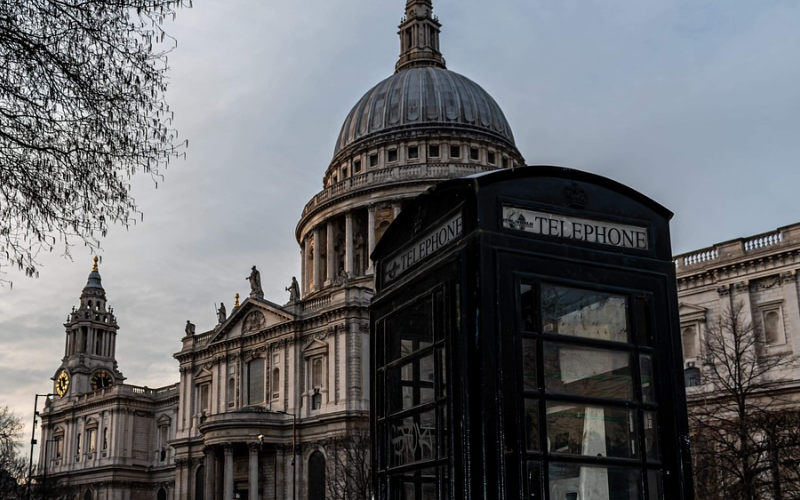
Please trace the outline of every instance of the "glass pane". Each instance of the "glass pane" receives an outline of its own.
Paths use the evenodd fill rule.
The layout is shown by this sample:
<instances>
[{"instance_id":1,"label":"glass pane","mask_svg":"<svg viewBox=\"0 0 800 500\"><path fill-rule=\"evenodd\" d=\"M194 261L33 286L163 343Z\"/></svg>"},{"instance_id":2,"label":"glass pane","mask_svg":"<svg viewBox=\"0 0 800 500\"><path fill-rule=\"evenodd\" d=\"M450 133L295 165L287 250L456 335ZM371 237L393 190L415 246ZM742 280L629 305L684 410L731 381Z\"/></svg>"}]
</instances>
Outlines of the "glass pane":
<instances>
[{"instance_id":1,"label":"glass pane","mask_svg":"<svg viewBox=\"0 0 800 500\"><path fill-rule=\"evenodd\" d=\"M631 372L631 357L629 353L549 342L544 344L544 366L545 388L547 392L600 398L633 399L633 388Z\"/></svg>"},{"instance_id":2,"label":"glass pane","mask_svg":"<svg viewBox=\"0 0 800 500\"><path fill-rule=\"evenodd\" d=\"M640 355L640 366L642 389L642 394L643 402L648 403L655 403L655 392L653 384L653 363L652 356L648 355Z\"/></svg>"},{"instance_id":3,"label":"glass pane","mask_svg":"<svg viewBox=\"0 0 800 500\"><path fill-rule=\"evenodd\" d=\"M650 331L649 312L649 302L646 296L635 296L633 302L633 320L635 324L637 332L638 344L647 346L651 345L652 332Z\"/></svg>"},{"instance_id":4,"label":"glass pane","mask_svg":"<svg viewBox=\"0 0 800 500\"><path fill-rule=\"evenodd\" d=\"M389 370L390 384L389 390L392 394L390 407L390 411L394 412L411 408L434 401L434 355L430 354Z\"/></svg>"},{"instance_id":5,"label":"glass pane","mask_svg":"<svg viewBox=\"0 0 800 500\"><path fill-rule=\"evenodd\" d=\"M661 471L657 470L647 470L648 482L648 500L663 500L663 493L661 477Z\"/></svg>"},{"instance_id":6,"label":"glass pane","mask_svg":"<svg viewBox=\"0 0 800 500\"><path fill-rule=\"evenodd\" d=\"M385 329L387 350L387 363L408 355L433 344L432 300L428 297L399 311L386 321Z\"/></svg>"},{"instance_id":7,"label":"glass pane","mask_svg":"<svg viewBox=\"0 0 800 500\"><path fill-rule=\"evenodd\" d=\"M434 411L430 411L391 422L390 421L391 447L392 445L390 466L398 466L428 460L436 459L436 447Z\"/></svg>"},{"instance_id":8,"label":"glass pane","mask_svg":"<svg viewBox=\"0 0 800 500\"><path fill-rule=\"evenodd\" d=\"M532 339L522 338L522 364L523 386L524 390L530 390L534 391L538 390L536 366L536 359L537 355L536 348L536 341Z\"/></svg>"},{"instance_id":9,"label":"glass pane","mask_svg":"<svg viewBox=\"0 0 800 500\"><path fill-rule=\"evenodd\" d=\"M540 449L539 440L539 426L538 401L533 399L525 399L525 422L524 422L526 441L526 446L528 451L537 451Z\"/></svg>"},{"instance_id":10,"label":"glass pane","mask_svg":"<svg viewBox=\"0 0 800 500\"><path fill-rule=\"evenodd\" d=\"M660 450L658 434L657 413L653 411L644 411L645 443L645 448L647 460L650 462L656 462L660 461Z\"/></svg>"},{"instance_id":11,"label":"glass pane","mask_svg":"<svg viewBox=\"0 0 800 500\"><path fill-rule=\"evenodd\" d=\"M527 489L526 492L526 498L530 500L538 500L542 498L541 483L541 465L537 462L527 461L526 482Z\"/></svg>"},{"instance_id":12,"label":"glass pane","mask_svg":"<svg viewBox=\"0 0 800 500\"><path fill-rule=\"evenodd\" d=\"M637 454L636 439L637 435L636 414L631 410L605 406L583 405L573 403L547 402L547 431L549 452L597 457L636 458Z\"/></svg>"},{"instance_id":13,"label":"glass pane","mask_svg":"<svg viewBox=\"0 0 800 500\"><path fill-rule=\"evenodd\" d=\"M619 342L629 342L627 301L625 296L551 285L542 284L542 299L543 332L578 337Z\"/></svg>"},{"instance_id":14,"label":"glass pane","mask_svg":"<svg viewBox=\"0 0 800 500\"><path fill-rule=\"evenodd\" d=\"M642 499L641 490L641 474L640 470L618 467L607 467L576 464L566 464L552 463L549 467L549 491L551 500L638 500Z\"/></svg>"},{"instance_id":15,"label":"glass pane","mask_svg":"<svg viewBox=\"0 0 800 500\"><path fill-rule=\"evenodd\" d=\"M531 285L524 283L520 285L521 315L522 328L527 331L535 331L539 329L535 326L535 322L533 290Z\"/></svg>"}]
</instances>

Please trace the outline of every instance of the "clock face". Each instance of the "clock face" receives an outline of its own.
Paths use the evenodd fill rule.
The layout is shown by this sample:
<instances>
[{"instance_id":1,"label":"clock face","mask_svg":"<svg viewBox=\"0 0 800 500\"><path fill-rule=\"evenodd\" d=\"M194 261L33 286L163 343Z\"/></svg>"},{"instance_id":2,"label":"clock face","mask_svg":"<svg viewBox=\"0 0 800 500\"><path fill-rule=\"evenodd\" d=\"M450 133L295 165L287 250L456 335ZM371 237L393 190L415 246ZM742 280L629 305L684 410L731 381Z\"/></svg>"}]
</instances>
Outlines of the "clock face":
<instances>
[{"instance_id":1,"label":"clock face","mask_svg":"<svg viewBox=\"0 0 800 500\"><path fill-rule=\"evenodd\" d=\"M56 383L56 392L60 397L64 397L68 390L70 382L69 376L66 371L62 371L57 378Z\"/></svg>"},{"instance_id":2,"label":"clock face","mask_svg":"<svg viewBox=\"0 0 800 500\"><path fill-rule=\"evenodd\" d=\"M95 390L111 387L113 384L113 378L106 371L101 371L94 375L91 381L92 389Z\"/></svg>"}]
</instances>

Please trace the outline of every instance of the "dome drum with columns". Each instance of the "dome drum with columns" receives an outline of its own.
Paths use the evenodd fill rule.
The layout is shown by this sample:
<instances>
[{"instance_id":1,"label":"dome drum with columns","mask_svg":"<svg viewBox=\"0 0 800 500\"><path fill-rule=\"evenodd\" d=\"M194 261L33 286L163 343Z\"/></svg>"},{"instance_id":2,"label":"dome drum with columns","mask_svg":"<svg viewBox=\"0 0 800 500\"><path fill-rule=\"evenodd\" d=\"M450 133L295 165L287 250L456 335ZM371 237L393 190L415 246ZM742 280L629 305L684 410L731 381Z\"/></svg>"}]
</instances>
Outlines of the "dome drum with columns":
<instances>
[{"instance_id":1,"label":"dome drum with columns","mask_svg":"<svg viewBox=\"0 0 800 500\"><path fill-rule=\"evenodd\" d=\"M401 51L395 74L376 85L359 100L345 120L335 146L334 156L323 178L324 189L308 202L296 229L296 237L301 247L301 294L304 299L314 297L326 288L345 280L365 283L370 288L372 271L368 257L383 232L402 209L404 203L438 182L451 178L524 164L524 160L516 147L511 129L502 111L493 98L477 84L457 73L447 70L439 45L440 22L432 14L431 0L407 0L405 16L399 28Z\"/></svg>"}]
</instances>

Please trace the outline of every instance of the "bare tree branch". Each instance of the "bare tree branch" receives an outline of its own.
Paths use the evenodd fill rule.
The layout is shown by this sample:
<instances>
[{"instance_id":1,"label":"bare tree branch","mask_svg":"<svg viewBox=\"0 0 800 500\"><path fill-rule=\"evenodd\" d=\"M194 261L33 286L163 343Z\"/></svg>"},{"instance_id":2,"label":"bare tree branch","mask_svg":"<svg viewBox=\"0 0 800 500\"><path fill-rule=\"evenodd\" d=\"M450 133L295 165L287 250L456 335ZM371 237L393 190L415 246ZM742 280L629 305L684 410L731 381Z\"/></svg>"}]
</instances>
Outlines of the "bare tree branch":
<instances>
[{"instance_id":1,"label":"bare tree branch","mask_svg":"<svg viewBox=\"0 0 800 500\"><path fill-rule=\"evenodd\" d=\"M712 500L764 500L796 497L782 496L780 476L783 472L780 463L790 459L779 456L778 444L786 447L798 432L785 427L795 420L788 417L786 406L775 394L779 371L797 360L786 354L772 352L758 327L749 321L742 301L727 308L708 326L702 356L708 392L702 401L695 399L689 411L693 437L693 452L697 497ZM790 448L796 451L800 444L798 440Z\"/></svg>"},{"instance_id":2,"label":"bare tree branch","mask_svg":"<svg viewBox=\"0 0 800 500\"><path fill-rule=\"evenodd\" d=\"M191 6L189 0L0 0L0 193L0 271L7 266L17 267L30 277L38 274L35 259L40 251L52 251L60 241L66 252L74 239L96 249L112 224L130 225L140 214L130 192L129 178L137 172L145 172L157 180L172 158L184 155L177 131L172 127L173 113L163 98L167 88L168 54L177 44L161 29L164 22L175 17L176 9Z\"/></svg>"}]
</instances>

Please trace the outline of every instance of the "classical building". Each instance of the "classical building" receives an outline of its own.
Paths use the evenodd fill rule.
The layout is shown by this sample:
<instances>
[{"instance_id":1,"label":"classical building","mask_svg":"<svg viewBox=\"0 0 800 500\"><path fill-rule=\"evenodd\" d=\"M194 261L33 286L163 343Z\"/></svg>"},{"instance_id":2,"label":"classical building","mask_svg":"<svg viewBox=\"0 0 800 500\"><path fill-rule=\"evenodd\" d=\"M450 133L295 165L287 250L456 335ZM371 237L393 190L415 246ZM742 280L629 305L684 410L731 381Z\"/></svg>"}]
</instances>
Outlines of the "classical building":
<instances>
[{"instance_id":1,"label":"classical building","mask_svg":"<svg viewBox=\"0 0 800 500\"><path fill-rule=\"evenodd\" d=\"M368 427L369 394L368 361L369 336L368 307L373 291L372 249L407 201L442 180L525 164L504 114L490 95L470 79L448 70L439 47L440 22L433 16L431 0L406 0L405 16L399 27L401 54L394 74L371 88L356 104L343 123L331 162L324 174L323 189L306 204L294 233L301 250L301 277L289 286L290 300L284 304L265 299L256 267L250 274L251 292L241 303L237 300L229 314L221 307L218 324L200 333L188 322L180 351L175 354L181 375L177 385L152 390L127 384L117 367L114 346L118 328L112 311L106 308L105 294L96 265L81 296L81 306L68 317L66 355L53 376L55 396L42 412L42 439L38 473L74 485L83 500L140 500L326 499L325 482L339 465L333 450L341 440Z\"/></svg>"},{"instance_id":2,"label":"classical building","mask_svg":"<svg viewBox=\"0 0 800 500\"><path fill-rule=\"evenodd\" d=\"M800 223L770 232L733 240L675 257L677 272L685 378L689 401L700 398L710 390L703 372L703 353L711 326L726 310L741 305L743 322L752 324L763 338L766 348L771 353L800 354L800 302L798 295L797 273L800 269ZM771 374L775 387L800 389L800 364L786 364Z\"/></svg>"},{"instance_id":3,"label":"classical building","mask_svg":"<svg viewBox=\"0 0 800 500\"><path fill-rule=\"evenodd\" d=\"M800 438L797 433L800 403L800 305L797 276L800 269L800 223L766 233L717 244L676 258L685 382L689 412L695 417L692 424L695 482L698 498L725 499L733 490L760 498L797 498L800 493Z\"/></svg>"}]
</instances>

